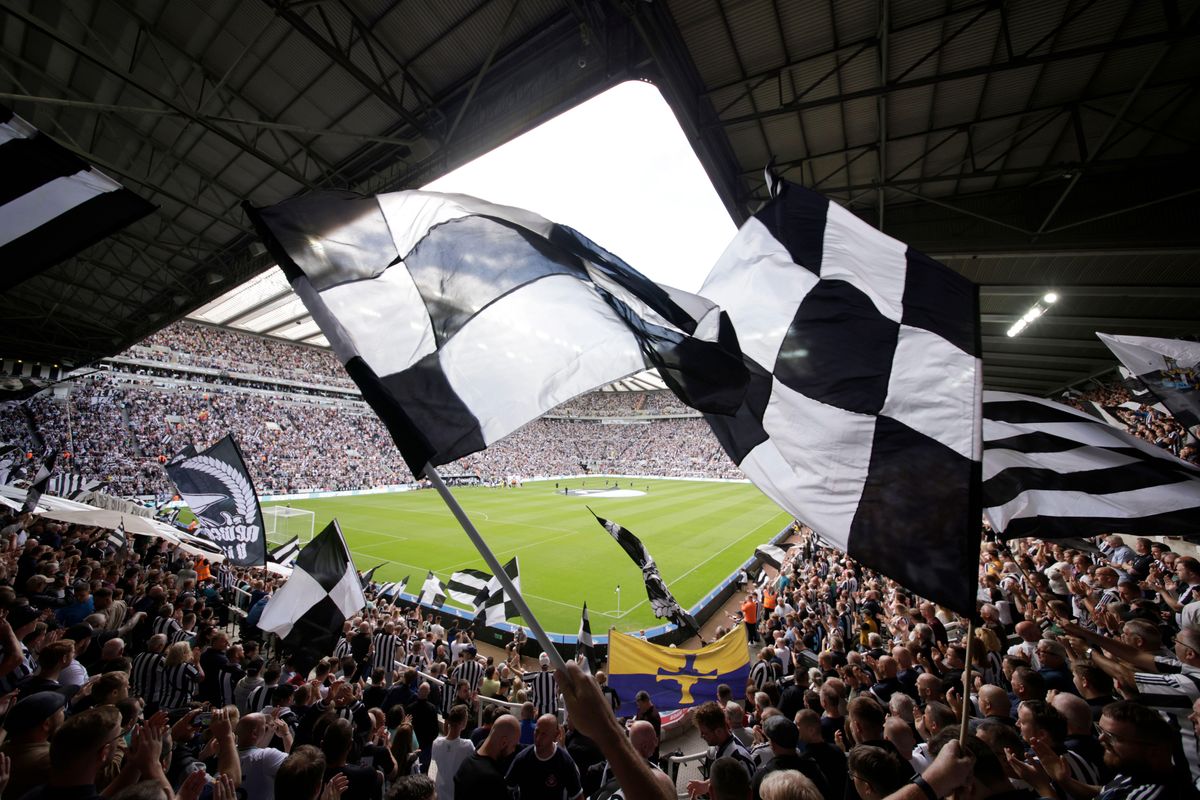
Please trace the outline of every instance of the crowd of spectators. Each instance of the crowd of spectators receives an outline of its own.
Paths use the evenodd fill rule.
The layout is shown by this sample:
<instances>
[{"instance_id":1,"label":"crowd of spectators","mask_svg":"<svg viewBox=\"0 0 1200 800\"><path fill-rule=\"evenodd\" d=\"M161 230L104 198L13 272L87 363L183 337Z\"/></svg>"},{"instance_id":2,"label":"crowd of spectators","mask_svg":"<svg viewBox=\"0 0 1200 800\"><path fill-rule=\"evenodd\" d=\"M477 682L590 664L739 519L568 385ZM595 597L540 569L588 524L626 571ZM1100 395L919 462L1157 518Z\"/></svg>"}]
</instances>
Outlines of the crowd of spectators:
<instances>
[{"instance_id":1,"label":"crowd of spectators","mask_svg":"<svg viewBox=\"0 0 1200 800\"><path fill-rule=\"evenodd\" d=\"M1131 433L1192 463L1200 463L1200 452L1194 444L1188 445L1189 434L1187 430L1151 396L1143 391L1137 398L1121 381L1095 386L1084 392L1073 391L1064 395L1063 400L1074 407L1091 414L1103 412L1114 418Z\"/></svg>"},{"instance_id":2,"label":"crowd of spectators","mask_svg":"<svg viewBox=\"0 0 1200 800\"><path fill-rule=\"evenodd\" d=\"M552 416L577 417L609 417L616 418L676 414L697 415L696 411L686 406L669 390L654 391L599 391L582 395L556 407L548 413Z\"/></svg>"},{"instance_id":3,"label":"crowd of spectators","mask_svg":"<svg viewBox=\"0 0 1200 800\"><path fill-rule=\"evenodd\" d=\"M965 750L973 760L973 783L961 797L1058 798L1062 800L1193 797L1200 774L1200 562L1157 541L1107 536L1081 550L1033 539L983 545L979 569L978 623L968 650L966 622L833 550L823 549L806 529L780 569L750 593L735 619L762 645L745 687L726 687L722 702L695 714L701 734L710 747L707 760L712 783L729 778L716 767L728 757L734 778L750 782L757 798L772 771L798 769L818 792L806 796L878 798L906 789L918 775L929 779L930 762L959 737L966 712ZM922 788L914 797L944 797L942 790ZM709 788L705 780L688 787L696 794Z\"/></svg>"},{"instance_id":4,"label":"crowd of spectators","mask_svg":"<svg viewBox=\"0 0 1200 800\"><path fill-rule=\"evenodd\" d=\"M191 365L241 373L335 386L354 386L330 350L232 330L185 321L180 321L153 333L130 352L133 357L184 365Z\"/></svg>"},{"instance_id":5,"label":"crowd of spectators","mask_svg":"<svg viewBox=\"0 0 1200 800\"><path fill-rule=\"evenodd\" d=\"M675 786L663 767L659 710L639 695L635 717L618 720L603 673L551 672L548 658L525 670L514 642L503 659L486 657L455 619L369 597L325 657L312 663L278 650L256 624L282 578L232 569L186 555L164 540L138 537L121 549L103 531L1 510L0 517L0 704L5 736L0 751L0 796L48 800L107 797L117 800L324 798L608 797L617 789L627 798L674 797ZM1079 549L1032 539L984 545L979 564L978 626L968 647L966 622L831 549L800 527L780 570L750 588L733 623L746 626L757 652L745 686L718 686L719 701L693 709L692 719L707 746L701 777L680 786L693 797L926 800L944 797L1158 800L1194 796L1200 716L1200 562L1159 542L1110 536ZM244 618L235 609L234 586L250 597ZM962 747L958 743L964 711L969 725Z\"/></svg>"}]
</instances>

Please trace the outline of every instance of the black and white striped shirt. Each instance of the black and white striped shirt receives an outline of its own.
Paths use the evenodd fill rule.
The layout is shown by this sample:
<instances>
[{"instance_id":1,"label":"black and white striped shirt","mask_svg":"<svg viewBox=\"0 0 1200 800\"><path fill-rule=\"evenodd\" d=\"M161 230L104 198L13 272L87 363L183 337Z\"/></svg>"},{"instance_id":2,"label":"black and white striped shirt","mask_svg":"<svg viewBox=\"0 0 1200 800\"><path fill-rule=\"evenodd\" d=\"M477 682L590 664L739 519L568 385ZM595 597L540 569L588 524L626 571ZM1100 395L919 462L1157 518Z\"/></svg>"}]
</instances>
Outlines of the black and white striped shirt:
<instances>
[{"instance_id":1,"label":"black and white striped shirt","mask_svg":"<svg viewBox=\"0 0 1200 800\"><path fill-rule=\"evenodd\" d=\"M174 644L180 642L191 642L196 635L194 631L183 630L181 626L171 637L170 644Z\"/></svg>"},{"instance_id":2,"label":"black and white striped shirt","mask_svg":"<svg viewBox=\"0 0 1200 800\"><path fill-rule=\"evenodd\" d=\"M235 691L237 685L245 675L245 671L237 663L229 663L222 667L218 676L218 688L220 692L222 705L231 705L236 703Z\"/></svg>"},{"instance_id":3,"label":"black and white striped shirt","mask_svg":"<svg viewBox=\"0 0 1200 800\"><path fill-rule=\"evenodd\" d=\"M147 651L139 654L133 658L130 676L130 682L135 694L143 698L147 705L161 703L164 686L164 673L165 657L160 653L155 653Z\"/></svg>"},{"instance_id":4,"label":"black and white striped shirt","mask_svg":"<svg viewBox=\"0 0 1200 800\"><path fill-rule=\"evenodd\" d=\"M272 693L276 687L272 686L267 686L264 684L252 688L247 696L245 714L261 712L264 707L271 703L271 697Z\"/></svg>"},{"instance_id":5,"label":"black and white striped shirt","mask_svg":"<svg viewBox=\"0 0 1200 800\"><path fill-rule=\"evenodd\" d=\"M758 660L752 667L749 676L754 685L756 690L761 690L763 686L772 679L772 674L769 662L764 660Z\"/></svg>"},{"instance_id":6,"label":"black and white striped shirt","mask_svg":"<svg viewBox=\"0 0 1200 800\"><path fill-rule=\"evenodd\" d=\"M339 661L347 656L352 655L352 649L349 640L344 636L340 638L333 651L333 657L339 660Z\"/></svg>"},{"instance_id":7,"label":"black and white striped shirt","mask_svg":"<svg viewBox=\"0 0 1200 800\"><path fill-rule=\"evenodd\" d=\"M162 703L163 708L171 710L186 708L194 697L199 686L199 673L197 667L189 661L164 669L165 686L164 699Z\"/></svg>"},{"instance_id":8,"label":"black and white striped shirt","mask_svg":"<svg viewBox=\"0 0 1200 800\"><path fill-rule=\"evenodd\" d=\"M400 646L400 640L395 634L379 633L374 636L374 652L372 664L373 669L383 669L389 676L394 668L397 651Z\"/></svg>"},{"instance_id":9,"label":"black and white striped shirt","mask_svg":"<svg viewBox=\"0 0 1200 800\"><path fill-rule=\"evenodd\" d=\"M458 681L463 680L467 681L472 692L477 692L479 688L484 673L484 669L483 665L473 658L468 657L467 660L461 662L455 666L452 672L453 683L457 684Z\"/></svg>"},{"instance_id":10,"label":"black and white striped shirt","mask_svg":"<svg viewBox=\"0 0 1200 800\"><path fill-rule=\"evenodd\" d=\"M554 673L546 669L533 673L526 673L522 678L529 690L529 699L538 709L538 714L556 713L557 681Z\"/></svg>"},{"instance_id":11,"label":"black and white striped shirt","mask_svg":"<svg viewBox=\"0 0 1200 800\"><path fill-rule=\"evenodd\" d=\"M182 630L180 623L170 616L160 616L155 618L152 624L152 634L164 634L168 638L168 643L172 643L177 640L174 638L176 633Z\"/></svg>"}]
</instances>

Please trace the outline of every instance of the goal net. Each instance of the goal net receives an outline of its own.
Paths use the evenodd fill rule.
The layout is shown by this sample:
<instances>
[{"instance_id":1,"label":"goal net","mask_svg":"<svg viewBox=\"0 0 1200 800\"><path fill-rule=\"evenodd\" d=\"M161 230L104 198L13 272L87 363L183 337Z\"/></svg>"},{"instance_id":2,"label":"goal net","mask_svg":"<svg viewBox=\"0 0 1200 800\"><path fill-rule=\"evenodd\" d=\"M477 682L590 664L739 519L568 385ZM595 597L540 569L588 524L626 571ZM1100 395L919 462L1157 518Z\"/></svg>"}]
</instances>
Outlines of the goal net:
<instances>
[{"instance_id":1,"label":"goal net","mask_svg":"<svg viewBox=\"0 0 1200 800\"><path fill-rule=\"evenodd\" d=\"M311 510L278 505L262 507L267 543L273 547L284 543L297 536L300 544L307 544L313 538L315 515Z\"/></svg>"}]
</instances>

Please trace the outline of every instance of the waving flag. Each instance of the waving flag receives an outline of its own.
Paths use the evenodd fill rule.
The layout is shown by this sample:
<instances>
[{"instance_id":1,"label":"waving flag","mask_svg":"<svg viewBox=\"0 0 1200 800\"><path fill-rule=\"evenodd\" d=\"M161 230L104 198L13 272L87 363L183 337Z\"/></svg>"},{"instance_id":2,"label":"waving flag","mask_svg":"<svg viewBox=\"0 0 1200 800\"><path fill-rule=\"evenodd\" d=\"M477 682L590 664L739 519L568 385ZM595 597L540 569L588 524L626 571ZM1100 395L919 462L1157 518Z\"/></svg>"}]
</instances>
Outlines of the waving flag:
<instances>
[{"instance_id":1,"label":"waving flag","mask_svg":"<svg viewBox=\"0 0 1200 800\"><path fill-rule=\"evenodd\" d=\"M1 292L86 248L155 210L154 206L88 164L4 106L0 106L0 175L5 176L0 192L0 263L7 266L0 274Z\"/></svg>"},{"instance_id":2,"label":"waving flag","mask_svg":"<svg viewBox=\"0 0 1200 800\"><path fill-rule=\"evenodd\" d=\"M480 450L574 396L653 365L676 393L701 410L731 413L744 397L747 374L725 315L702 298L657 285L576 232L530 213L461 195L406 191L366 198L339 192L313 193L263 209L244 206L262 238L366 399L388 428L414 476L422 475L427 464L441 465Z\"/></svg>"},{"instance_id":3,"label":"waving flag","mask_svg":"<svg viewBox=\"0 0 1200 800\"><path fill-rule=\"evenodd\" d=\"M283 586L270 599L259 622L259 628L281 636L283 651L297 655L299 666L306 672L319 660L333 650L345 620L361 610L366 604L361 582L337 521L333 519L327 527L302 549L296 559L292 573Z\"/></svg>"},{"instance_id":4,"label":"waving flag","mask_svg":"<svg viewBox=\"0 0 1200 800\"><path fill-rule=\"evenodd\" d=\"M613 630L609 639L609 660L608 683L623 701L618 714L632 717L636 712L635 698L638 691L646 691L657 709L664 711L693 706L717 699L717 687L723 683L733 687L744 688L750 673L749 648L744 626L739 625L723 638L702 648L692 650L660 646Z\"/></svg>"},{"instance_id":5,"label":"waving flag","mask_svg":"<svg viewBox=\"0 0 1200 800\"><path fill-rule=\"evenodd\" d=\"M272 550L268 554L269 560L285 567L291 567L299 554L301 547L298 540L298 535L293 537Z\"/></svg>"},{"instance_id":6,"label":"waving flag","mask_svg":"<svg viewBox=\"0 0 1200 800\"><path fill-rule=\"evenodd\" d=\"M454 601L477 610L482 606L482 602L486 597L488 584L492 577L489 573L475 569L467 569L452 574L447 587L447 594Z\"/></svg>"},{"instance_id":7,"label":"waving flag","mask_svg":"<svg viewBox=\"0 0 1200 800\"><path fill-rule=\"evenodd\" d=\"M57 456L56 452L51 451L46 456L29 485L23 505L20 509L21 513L32 512L37 508L37 504L46 490L53 473Z\"/></svg>"},{"instance_id":8,"label":"waving flag","mask_svg":"<svg viewBox=\"0 0 1200 800\"><path fill-rule=\"evenodd\" d=\"M484 622L488 625L497 625L511 618L519 616L517 608L509 594L503 589L498 578L492 576L489 581L484 591L477 600L477 609L481 610L484 615ZM504 565L504 571L517 590L521 589L518 559L515 556Z\"/></svg>"},{"instance_id":9,"label":"waving flag","mask_svg":"<svg viewBox=\"0 0 1200 800\"><path fill-rule=\"evenodd\" d=\"M984 392L984 434L983 485L984 511L993 529L1006 538L1029 536L1052 538L1113 533L1146 534L1200 534L1200 470L1158 447L1064 405L1018 393Z\"/></svg>"},{"instance_id":10,"label":"waving flag","mask_svg":"<svg viewBox=\"0 0 1200 800\"><path fill-rule=\"evenodd\" d=\"M439 608L444 605L447 596L446 587L441 580L436 577L432 571L429 571L428 575L423 585L418 600L418 604Z\"/></svg>"},{"instance_id":11,"label":"waving flag","mask_svg":"<svg viewBox=\"0 0 1200 800\"><path fill-rule=\"evenodd\" d=\"M729 456L766 495L850 556L928 598L963 614L974 613L980 522L980 349L977 287L954 271L875 229L835 203L800 186L783 183L781 193L746 222L707 278L700 293L730 315L751 376L745 401L736 416L705 416Z\"/></svg>"},{"instance_id":12,"label":"waving flag","mask_svg":"<svg viewBox=\"0 0 1200 800\"><path fill-rule=\"evenodd\" d=\"M582 609L580 627L577 637L576 659L583 659L582 664L590 674L594 669L595 662L594 645L586 601Z\"/></svg>"},{"instance_id":13,"label":"waving flag","mask_svg":"<svg viewBox=\"0 0 1200 800\"><path fill-rule=\"evenodd\" d=\"M627 529L615 522L602 518L592 512L598 522L616 541L642 571L644 583L652 610L657 618L669 620L681 628L688 629L699 635L700 631L699 623L678 603L662 578L654 561L639 538Z\"/></svg>"},{"instance_id":14,"label":"waving flag","mask_svg":"<svg viewBox=\"0 0 1200 800\"><path fill-rule=\"evenodd\" d=\"M200 454L190 445L166 463L165 470L199 522L198 534L221 547L226 559L236 566L263 566L267 560L265 529L259 502L240 450L231 433Z\"/></svg>"},{"instance_id":15,"label":"waving flag","mask_svg":"<svg viewBox=\"0 0 1200 800\"><path fill-rule=\"evenodd\" d=\"M1121 362L1151 394L1160 401L1186 429L1200 425L1200 343L1181 340L1096 333Z\"/></svg>"}]
</instances>

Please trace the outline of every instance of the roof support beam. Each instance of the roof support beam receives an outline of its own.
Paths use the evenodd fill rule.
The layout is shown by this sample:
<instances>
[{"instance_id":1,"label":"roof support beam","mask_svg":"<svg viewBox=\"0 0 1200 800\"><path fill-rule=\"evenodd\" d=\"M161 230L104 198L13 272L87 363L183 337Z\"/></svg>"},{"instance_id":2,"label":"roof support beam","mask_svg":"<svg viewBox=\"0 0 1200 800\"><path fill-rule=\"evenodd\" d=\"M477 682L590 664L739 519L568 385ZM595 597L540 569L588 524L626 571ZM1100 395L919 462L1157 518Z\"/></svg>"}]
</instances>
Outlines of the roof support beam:
<instances>
[{"instance_id":1,"label":"roof support beam","mask_svg":"<svg viewBox=\"0 0 1200 800\"><path fill-rule=\"evenodd\" d=\"M55 28L23 10L5 7L6 12L15 16L72 52L125 82L147 96L171 108L245 153L257 159L309 189L316 188L306 177L214 124L200 117L141 81L128 72L114 65L87 47L75 43Z\"/></svg>"},{"instance_id":2,"label":"roof support beam","mask_svg":"<svg viewBox=\"0 0 1200 800\"><path fill-rule=\"evenodd\" d=\"M1200 298L1200 286L1156 285L1067 285L1061 288L1051 285L1010 285L984 284L980 287L980 294L986 296L1039 296L1044 294L1050 289L1058 289L1060 295L1075 297L1141 297L1145 298L1170 297L1179 299Z\"/></svg>"},{"instance_id":3,"label":"roof support beam","mask_svg":"<svg viewBox=\"0 0 1200 800\"><path fill-rule=\"evenodd\" d=\"M1172 43L1195 38L1198 33L1189 27L1122 38L1109 42L1088 45L1035 56L1019 56L997 64L988 64L891 83L882 87L877 86L799 103L788 104L756 113L720 120L714 124L727 127L793 113L803 110L843 104L851 100L875 97L884 94L941 83L1080 58L1115 51L1162 43Z\"/></svg>"},{"instance_id":4,"label":"roof support beam","mask_svg":"<svg viewBox=\"0 0 1200 800\"><path fill-rule=\"evenodd\" d=\"M401 117L422 136L428 136L425 126L395 97L377 81L373 79L362 70L335 44L330 42L282 0L262 0L266 5L271 8L295 30L315 45L353 78Z\"/></svg>"}]
</instances>

